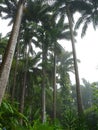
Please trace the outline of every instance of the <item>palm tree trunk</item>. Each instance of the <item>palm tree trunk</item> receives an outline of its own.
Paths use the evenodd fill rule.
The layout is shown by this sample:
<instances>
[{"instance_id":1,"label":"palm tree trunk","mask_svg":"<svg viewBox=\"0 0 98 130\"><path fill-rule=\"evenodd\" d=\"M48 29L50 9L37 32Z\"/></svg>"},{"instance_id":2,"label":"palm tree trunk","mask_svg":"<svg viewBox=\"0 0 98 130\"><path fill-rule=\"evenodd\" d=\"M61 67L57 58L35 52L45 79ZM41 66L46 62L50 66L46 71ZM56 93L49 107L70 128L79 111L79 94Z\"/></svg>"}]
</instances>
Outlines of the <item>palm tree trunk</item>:
<instances>
[{"instance_id":1,"label":"palm tree trunk","mask_svg":"<svg viewBox=\"0 0 98 130\"><path fill-rule=\"evenodd\" d=\"M31 45L32 39L30 39L29 44L29 49L27 55L26 53L26 58L25 69L23 81L22 93L21 96L20 107L20 111L23 115L24 111L25 99L26 86L27 78L28 62L29 58L28 60L29 56L29 53ZM22 126L23 123L23 120L21 118L20 122Z\"/></svg>"},{"instance_id":2,"label":"palm tree trunk","mask_svg":"<svg viewBox=\"0 0 98 130\"><path fill-rule=\"evenodd\" d=\"M24 73L23 72L24 77L23 78L22 91L20 105L20 113L22 113L23 115L24 111L24 105L25 97L26 85L27 72L26 69ZM22 125L23 124L23 120L21 118L20 120L20 124ZM26 63L27 64L27 60ZM28 65L26 65L26 66L27 66Z\"/></svg>"},{"instance_id":3,"label":"palm tree trunk","mask_svg":"<svg viewBox=\"0 0 98 130\"><path fill-rule=\"evenodd\" d=\"M46 51L43 43L42 48L42 77L43 75L42 80L42 123L45 123L46 121L46 72L45 68L46 58Z\"/></svg>"},{"instance_id":4,"label":"palm tree trunk","mask_svg":"<svg viewBox=\"0 0 98 130\"><path fill-rule=\"evenodd\" d=\"M46 121L46 98L45 85L45 78L44 80L45 76L45 73L43 69L42 71L43 77L42 81L43 79L42 84L42 123L45 123Z\"/></svg>"},{"instance_id":5,"label":"palm tree trunk","mask_svg":"<svg viewBox=\"0 0 98 130\"><path fill-rule=\"evenodd\" d=\"M79 75L77 62L76 51L74 41L73 31L72 26L73 28L72 23L72 18L70 14L70 12L68 6L67 7L67 13L69 24L71 38L72 48L73 54L74 64L75 74L76 86L77 98L78 112L79 115L83 114L83 110L82 101L80 89L80 84Z\"/></svg>"},{"instance_id":6,"label":"palm tree trunk","mask_svg":"<svg viewBox=\"0 0 98 130\"><path fill-rule=\"evenodd\" d=\"M18 61L19 49L19 38L18 36L17 49L16 60L15 69L13 82L12 93L11 97L12 101L12 103L13 103L15 95L16 82L17 74L18 65Z\"/></svg>"},{"instance_id":7,"label":"palm tree trunk","mask_svg":"<svg viewBox=\"0 0 98 130\"><path fill-rule=\"evenodd\" d=\"M53 118L55 121L56 117L56 89L57 91L56 84L56 46L55 48L56 44L55 42L54 45L54 66L53 79Z\"/></svg>"},{"instance_id":8,"label":"palm tree trunk","mask_svg":"<svg viewBox=\"0 0 98 130\"><path fill-rule=\"evenodd\" d=\"M2 99L4 95L8 80L10 71L13 58L14 54L17 41L18 36L21 23L22 16L23 12L23 6L24 0L20 0L19 2L17 11L16 16L15 22L14 22L11 35L7 46L5 54L3 60L0 70L0 104L1 106Z\"/></svg>"}]
</instances>

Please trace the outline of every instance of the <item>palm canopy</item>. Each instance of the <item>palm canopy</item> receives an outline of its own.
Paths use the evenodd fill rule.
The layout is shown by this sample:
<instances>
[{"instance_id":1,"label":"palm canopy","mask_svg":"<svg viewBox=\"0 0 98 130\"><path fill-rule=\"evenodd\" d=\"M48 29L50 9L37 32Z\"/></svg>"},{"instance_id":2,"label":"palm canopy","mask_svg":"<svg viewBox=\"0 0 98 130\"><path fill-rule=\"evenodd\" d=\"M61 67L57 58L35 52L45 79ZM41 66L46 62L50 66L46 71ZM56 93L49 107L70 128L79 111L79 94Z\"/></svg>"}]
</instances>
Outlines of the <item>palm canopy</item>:
<instances>
[{"instance_id":1,"label":"palm canopy","mask_svg":"<svg viewBox=\"0 0 98 130\"><path fill-rule=\"evenodd\" d=\"M82 24L80 23L84 23L84 26L83 27L81 36L84 36L87 28L90 22L91 23L92 21L94 29L96 28L96 25L98 25L98 14L97 16L98 10L98 1L96 0L85 0L87 1L83 0L60 0L62 1L56 0L52 6L54 8L56 16L57 14L60 15L64 15L66 18L67 12L67 6L68 6L71 13L71 17L73 17L73 14L78 11L79 13L80 11L81 15L79 19L76 24L75 29L80 28L78 27Z\"/></svg>"},{"instance_id":2,"label":"palm canopy","mask_svg":"<svg viewBox=\"0 0 98 130\"><path fill-rule=\"evenodd\" d=\"M7 18L11 19L9 25L13 23L13 19L15 18L18 5L18 1L16 0L11 1L13 0L5 0L1 3L0 4L0 14L4 13L4 15L1 15L3 19L9 19Z\"/></svg>"},{"instance_id":3,"label":"palm canopy","mask_svg":"<svg viewBox=\"0 0 98 130\"><path fill-rule=\"evenodd\" d=\"M52 9L53 7L55 11L56 9L56 14L61 14L62 16L62 14L66 16L67 13L65 12L67 11L66 7L69 6L69 9L72 15L76 12L78 11L81 12L86 9L89 9L87 0L86 1L85 3L85 0L56 0L52 5Z\"/></svg>"},{"instance_id":4,"label":"palm canopy","mask_svg":"<svg viewBox=\"0 0 98 130\"><path fill-rule=\"evenodd\" d=\"M76 29L78 29L83 23L83 26L81 36L82 38L85 34L89 24L92 23L95 30L96 28L96 27L98 24L98 1L96 0L88 0L86 1L82 1L87 4L86 5L84 9L83 8L81 13L80 11L81 15L76 23L75 28Z\"/></svg>"},{"instance_id":5,"label":"palm canopy","mask_svg":"<svg viewBox=\"0 0 98 130\"><path fill-rule=\"evenodd\" d=\"M49 13L50 9L49 5L43 4L43 2L41 1L29 0L25 2L25 4L23 12L23 17L22 22L30 21L34 21L38 23L38 22L42 20L46 17L48 11ZM1 2L0 5L0 13L3 19L7 19L9 18L11 19L9 25L12 24L15 17L16 12L18 5L18 0L12 0L14 1L10 0L5 0ZM3 12L5 15L2 15Z\"/></svg>"},{"instance_id":6,"label":"palm canopy","mask_svg":"<svg viewBox=\"0 0 98 130\"><path fill-rule=\"evenodd\" d=\"M72 52L64 51L62 51L61 55L57 56L57 63L59 64L60 62L59 69L63 71L65 72L63 73L69 73L70 72L74 73L74 65L72 56Z\"/></svg>"},{"instance_id":7,"label":"palm canopy","mask_svg":"<svg viewBox=\"0 0 98 130\"><path fill-rule=\"evenodd\" d=\"M42 21L46 19L47 16L47 18L47 22L48 20L47 14L48 15L49 10L50 12L50 6L45 4L42 3L44 2L37 0L33 0L35 1L29 0L28 0L26 4L26 6L24 10L23 21L25 20L32 21L36 22L37 23Z\"/></svg>"}]
</instances>

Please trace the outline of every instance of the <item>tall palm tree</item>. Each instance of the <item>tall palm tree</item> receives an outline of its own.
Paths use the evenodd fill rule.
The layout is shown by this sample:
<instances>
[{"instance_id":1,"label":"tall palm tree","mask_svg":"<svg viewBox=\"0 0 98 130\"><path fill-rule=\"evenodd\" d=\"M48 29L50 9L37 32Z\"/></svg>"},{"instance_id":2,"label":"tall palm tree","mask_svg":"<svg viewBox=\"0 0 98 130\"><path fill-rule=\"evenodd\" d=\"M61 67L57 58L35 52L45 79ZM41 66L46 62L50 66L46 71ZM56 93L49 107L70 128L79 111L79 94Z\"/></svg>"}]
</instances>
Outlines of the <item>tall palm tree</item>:
<instances>
[{"instance_id":1,"label":"tall palm tree","mask_svg":"<svg viewBox=\"0 0 98 130\"><path fill-rule=\"evenodd\" d=\"M72 27L73 27L72 23L72 19L69 8L68 9L68 4L67 7L67 12L69 24L70 30L71 40L73 53L74 65L75 72L76 86L77 98L78 112L79 115L83 114L83 109L81 95L80 88L80 84L79 75L77 61L76 53L74 39L73 31Z\"/></svg>"},{"instance_id":2,"label":"tall palm tree","mask_svg":"<svg viewBox=\"0 0 98 130\"><path fill-rule=\"evenodd\" d=\"M2 64L0 70L0 104L1 104L3 96L4 96L5 91L9 76L10 71L13 58L13 57L15 50L16 45L19 32L19 30L21 22L23 11L25 0L19 0L18 5L16 16L13 26L11 34L6 50L5 54L3 58Z\"/></svg>"},{"instance_id":3,"label":"tall palm tree","mask_svg":"<svg viewBox=\"0 0 98 130\"><path fill-rule=\"evenodd\" d=\"M65 38L66 40L67 36L65 35L63 35L67 33L68 35L68 31L65 31L63 30L67 27L68 29L68 25L64 24L63 26L64 19L63 15L62 17L58 22L57 24L56 24L54 16L53 16L49 14L50 15L46 15L46 18L42 20L42 24L40 28L38 28L39 33L38 34L39 43L42 43L42 67L43 75L45 78L43 79L42 92L43 93L42 96L42 120L44 123L45 119L45 112L46 108L45 103L45 89L47 85L46 80L47 76L46 72L47 58L48 50L52 51L54 54L54 67L53 74L54 72L53 80L54 78L53 83L53 107L54 105L53 110L53 115L55 120L56 116L56 53L59 53L55 50L57 50L57 43L58 45L57 40L59 36L60 39ZM46 21L48 18L49 20L46 23ZM40 32L40 36L39 34Z\"/></svg>"},{"instance_id":4,"label":"tall palm tree","mask_svg":"<svg viewBox=\"0 0 98 130\"><path fill-rule=\"evenodd\" d=\"M74 70L74 65L73 56L72 52L64 51L63 50L61 54L57 56L57 72L59 76L58 77L57 83L60 85L59 91L60 89L61 93L60 91L61 95L62 104L61 108L63 109L62 114L64 111L65 109L66 111L67 106L71 106L71 92L70 94L71 88L70 75L68 74L73 73L73 75L75 71Z\"/></svg>"},{"instance_id":5,"label":"tall palm tree","mask_svg":"<svg viewBox=\"0 0 98 130\"><path fill-rule=\"evenodd\" d=\"M61 2L57 0L55 4L57 5L58 8L59 6L58 10L59 15L60 14L64 14L62 15L67 16L69 24L70 32L72 46L72 50L73 54L74 64L75 74L76 84L77 98L78 111L78 115L79 114L83 113L83 109L81 97L80 88L79 74L78 69L77 60L75 47L74 40L74 35L72 27L73 29L72 21L74 20L72 19L73 15L73 13L76 11L71 9L73 9L72 3L74 2L70 0L71 1L65 0L67 1L63 0L61 1L63 2Z\"/></svg>"},{"instance_id":6,"label":"tall palm tree","mask_svg":"<svg viewBox=\"0 0 98 130\"><path fill-rule=\"evenodd\" d=\"M56 103L57 105L56 100L57 97L56 96L57 91L57 87L55 86L57 86L56 79L56 61L57 55L58 55L63 51L61 50L65 50L59 45L58 40L63 39L69 40L71 37L69 36L70 32L69 29L69 25L66 23L64 23L64 15L60 16L59 20L57 22L56 20L56 16L54 12L53 17L54 18L50 21L52 21L50 27L52 28L48 29L50 33L51 37L51 41L53 45L52 44L53 48L54 58L53 63L54 61L54 65L53 76L54 74L53 79L53 117L55 121L56 117ZM59 49L59 53L58 51Z\"/></svg>"},{"instance_id":7,"label":"tall palm tree","mask_svg":"<svg viewBox=\"0 0 98 130\"><path fill-rule=\"evenodd\" d=\"M25 18L26 18L30 21L33 21L37 23L41 22L41 25L40 26L36 26L37 28L36 27L37 32L37 36L36 37L39 43L39 45L42 51L42 121L43 123L46 122L46 93L45 95L46 91L47 82L46 84L47 75L46 72L47 56L48 46L49 48L48 41L49 41L47 35L45 28L43 26L43 22L44 24L47 20L48 18L49 20L49 14L47 12L51 11L49 9L49 5L42 4L44 3L41 1L33 1L29 0L27 3L28 12L24 15L26 15Z\"/></svg>"},{"instance_id":8,"label":"tall palm tree","mask_svg":"<svg viewBox=\"0 0 98 130\"><path fill-rule=\"evenodd\" d=\"M29 42L28 53L27 51L25 55L27 55L25 57L26 61L24 69L25 69L24 73L23 82L22 87L23 85L22 90L21 98L20 105L20 112L23 113L24 113L24 109L25 103L24 104L25 100L26 86L27 82L27 78L28 66L29 58L29 54L31 46L32 39L33 38L29 39L30 41ZM23 123L22 119L21 121L21 125Z\"/></svg>"}]
</instances>

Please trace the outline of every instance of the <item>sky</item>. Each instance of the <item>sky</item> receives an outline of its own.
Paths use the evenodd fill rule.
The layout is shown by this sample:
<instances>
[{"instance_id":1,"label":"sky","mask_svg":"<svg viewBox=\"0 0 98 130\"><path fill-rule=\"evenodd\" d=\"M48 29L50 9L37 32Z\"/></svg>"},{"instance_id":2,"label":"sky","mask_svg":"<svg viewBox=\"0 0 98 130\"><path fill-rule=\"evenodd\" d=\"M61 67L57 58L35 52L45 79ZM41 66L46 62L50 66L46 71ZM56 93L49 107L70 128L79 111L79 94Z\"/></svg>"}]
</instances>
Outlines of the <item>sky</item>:
<instances>
[{"instance_id":1,"label":"sky","mask_svg":"<svg viewBox=\"0 0 98 130\"><path fill-rule=\"evenodd\" d=\"M80 63L78 63L79 73L80 79L84 78L88 81L92 83L93 82L94 82L98 81L98 29L95 31L92 26L91 24L90 24L87 30L86 34L82 39L81 36L81 30L78 31L78 35L79 34L77 38L76 37L77 42L75 43L76 49L77 57L80 61ZM69 43L62 43L65 49L66 50L70 50L70 51L72 50L71 43L67 42ZM72 80L74 80L74 76L72 74Z\"/></svg>"},{"instance_id":2,"label":"sky","mask_svg":"<svg viewBox=\"0 0 98 130\"><path fill-rule=\"evenodd\" d=\"M91 24L87 31L86 36L82 39L79 37L77 40L77 48L76 46L77 51L77 55L78 57L81 61L80 65L79 66L80 74L81 78L84 77L91 82L96 81L98 81L98 30L95 31L92 26Z\"/></svg>"},{"instance_id":3,"label":"sky","mask_svg":"<svg viewBox=\"0 0 98 130\"><path fill-rule=\"evenodd\" d=\"M79 71L80 80L82 81L81 79L83 78L84 78L88 81L92 83L93 82L94 82L98 81L98 28L95 32L94 30L91 24L88 27L86 34L82 40L80 34L81 34L81 30L78 31L78 35L76 39L77 40L76 47L77 58L81 61L78 65ZM3 22L0 18L0 33L2 33L4 35L11 30L11 27L8 27L7 25L9 21L7 20L8 21L3 20ZM62 44L66 51L67 50L71 51L71 43L63 40L61 44ZM71 75L71 79L74 84L75 80L74 75Z\"/></svg>"}]
</instances>

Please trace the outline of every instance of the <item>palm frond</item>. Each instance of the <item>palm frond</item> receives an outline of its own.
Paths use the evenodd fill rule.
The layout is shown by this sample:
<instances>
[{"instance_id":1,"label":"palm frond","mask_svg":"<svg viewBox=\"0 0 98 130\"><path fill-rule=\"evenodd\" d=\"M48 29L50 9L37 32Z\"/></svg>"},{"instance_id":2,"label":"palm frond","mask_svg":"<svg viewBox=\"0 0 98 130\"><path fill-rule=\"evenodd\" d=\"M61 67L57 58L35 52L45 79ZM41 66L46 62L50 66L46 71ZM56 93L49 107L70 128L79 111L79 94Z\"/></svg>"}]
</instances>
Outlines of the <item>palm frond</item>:
<instances>
[{"instance_id":1,"label":"palm frond","mask_svg":"<svg viewBox=\"0 0 98 130\"><path fill-rule=\"evenodd\" d=\"M1 12L8 13L8 9L1 6L0 7L0 14Z\"/></svg>"},{"instance_id":2,"label":"palm frond","mask_svg":"<svg viewBox=\"0 0 98 130\"><path fill-rule=\"evenodd\" d=\"M86 18L88 16L84 13L81 17L80 16L75 25L75 30L78 29L79 29L79 28Z\"/></svg>"},{"instance_id":3,"label":"palm frond","mask_svg":"<svg viewBox=\"0 0 98 130\"><path fill-rule=\"evenodd\" d=\"M59 18L57 25L56 23L56 27L61 27L64 23L65 18L63 14L60 19Z\"/></svg>"},{"instance_id":4,"label":"palm frond","mask_svg":"<svg viewBox=\"0 0 98 130\"><path fill-rule=\"evenodd\" d=\"M65 50L59 43L58 41L56 44L56 49L57 51L56 50L57 54L59 50L60 53L64 53L65 51Z\"/></svg>"},{"instance_id":5,"label":"palm frond","mask_svg":"<svg viewBox=\"0 0 98 130\"><path fill-rule=\"evenodd\" d=\"M92 4L86 1L81 0L83 1L79 0L73 0L75 1L70 1L69 3L70 7L70 11L74 13L77 11L79 11L81 13L86 10L88 13L91 12L92 6Z\"/></svg>"},{"instance_id":6,"label":"palm frond","mask_svg":"<svg viewBox=\"0 0 98 130\"><path fill-rule=\"evenodd\" d=\"M71 39L70 32L71 31L65 31L67 32L63 32L59 35L58 39L60 40L63 39L70 40Z\"/></svg>"},{"instance_id":7,"label":"palm frond","mask_svg":"<svg viewBox=\"0 0 98 130\"><path fill-rule=\"evenodd\" d=\"M49 5L43 5L41 11L40 9L39 13L44 14L47 12L49 12Z\"/></svg>"},{"instance_id":8,"label":"palm frond","mask_svg":"<svg viewBox=\"0 0 98 130\"><path fill-rule=\"evenodd\" d=\"M92 12L92 16L91 19L92 17L93 28L96 29L96 27L98 24L98 12L96 10L93 14Z\"/></svg>"},{"instance_id":9,"label":"palm frond","mask_svg":"<svg viewBox=\"0 0 98 130\"><path fill-rule=\"evenodd\" d=\"M70 32L68 31L66 32L64 32L60 34L58 38L59 40L63 39L70 40L71 39L70 34Z\"/></svg>"},{"instance_id":10,"label":"palm frond","mask_svg":"<svg viewBox=\"0 0 98 130\"><path fill-rule=\"evenodd\" d=\"M82 29L81 37L83 37L86 33L87 27L88 29L88 23L89 25L91 21L91 17L88 17L86 21L85 20L84 25Z\"/></svg>"},{"instance_id":11,"label":"palm frond","mask_svg":"<svg viewBox=\"0 0 98 130\"><path fill-rule=\"evenodd\" d=\"M32 39L33 44L37 47L41 47L40 46L39 42L34 39Z\"/></svg>"}]
</instances>

